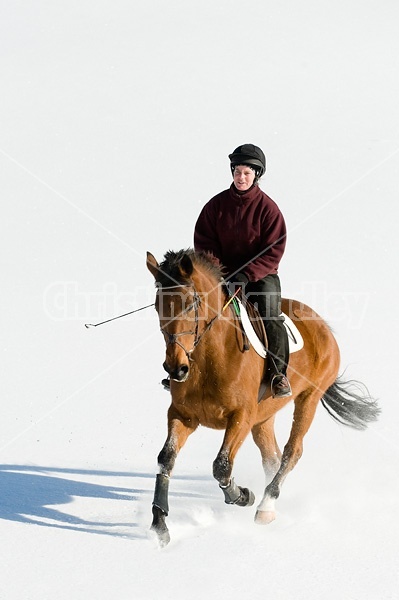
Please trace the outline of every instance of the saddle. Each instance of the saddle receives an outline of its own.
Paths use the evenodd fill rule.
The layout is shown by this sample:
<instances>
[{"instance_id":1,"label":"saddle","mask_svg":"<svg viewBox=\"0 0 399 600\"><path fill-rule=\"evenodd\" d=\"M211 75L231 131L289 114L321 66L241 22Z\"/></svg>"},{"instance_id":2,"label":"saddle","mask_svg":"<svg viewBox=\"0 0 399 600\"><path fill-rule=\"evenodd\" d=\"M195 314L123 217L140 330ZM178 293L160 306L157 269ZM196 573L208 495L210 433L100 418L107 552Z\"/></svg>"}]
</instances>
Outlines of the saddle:
<instances>
[{"instance_id":1,"label":"saddle","mask_svg":"<svg viewBox=\"0 0 399 600\"><path fill-rule=\"evenodd\" d=\"M241 294L240 298L237 301L239 308L239 316L244 335L247 339L249 343L253 337L249 329L251 327L257 338L265 350L265 358L267 353L268 344L266 331L263 320L257 308Z\"/></svg>"},{"instance_id":2,"label":"saddle","mask_svg":"<svg viewBox=\"0 0 399 600\"><path fill-rule=\"evenodd\" d=\"M244 337L244 345L245 349L249 349L249 342L261 357L266 358L268 345L266 333L263 320L257 308L244 298L236 298L236 312L241 325ZM287 314L281 313L288 338L289 346L289 353L291 354L302 349L304 345L303 338L296 325Z\"/></svg>"},{"instance_id":3,"label":"saddle","mask_svg":"<svg viewBox=\"0 0 399 600\"><path fill-rule=\"evenodd\" d=\"M251 345L260 356L265 359L263 376L260 385L258 396L259 403L267 390L270 389L270 375L268 367L267 354L268 345L267 336L263 320L257 308L242 295L235 299L236 305L236 311L242 330L244 341L244 350L248 351ZM303 348L303 339L298 329L291 319L286 315L282 313L283 318L288 337L290 354Z\"/></svg>"}]
</instances>

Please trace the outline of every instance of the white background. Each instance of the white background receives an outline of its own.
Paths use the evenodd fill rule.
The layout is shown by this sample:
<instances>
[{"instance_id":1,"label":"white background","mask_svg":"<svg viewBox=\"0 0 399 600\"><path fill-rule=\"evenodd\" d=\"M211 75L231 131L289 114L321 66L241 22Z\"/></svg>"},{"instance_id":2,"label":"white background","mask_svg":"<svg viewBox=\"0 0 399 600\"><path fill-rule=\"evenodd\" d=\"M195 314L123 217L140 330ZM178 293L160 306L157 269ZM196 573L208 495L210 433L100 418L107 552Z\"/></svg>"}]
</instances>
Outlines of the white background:
<instances>
[{"instance_id":1,"label":"white background","mask_svg":"<svg viewBox=\"0 0 399 600\"><path fill-rule=\"evenodd\" d=\"M3 551L0 572L0 599L192 599L238 597L283 599L387 600L398 597L398 484L397 311L397 214L399 147L398 9L396 1L257 0L81 1L2 1L0 26L1 66L0 122L2 311L1 322L2 417L0 423L0 529ZM84 326L153 302L153 281L145 266L146 249L161 259L166 250L191 246L194 223L206 200L231 184L227 155L241 143L256 143L267 153L267 171L261 186L280 205L288 224L288 245L280 270L284 295L305 301L324 316L336 334L346 375L365 382L384 410L378 423L361 433L336 425L321 407L305 441L304 456L286 482L278 504L278 520L264 529L253 524L253 510L226 506L211 472L223 433L200 429L189 441L179 457L170 488L170 545L161 552L148 532L157 456L165 439L168 395L160 386L164 348L153 309L88 331ZM251 487L260 500L264 483L259 453L249 438L237 457L234 474L238 483ZM292 404L278 418L277 433L282 447L288 437Z\"/></svg>"}]
</instances>

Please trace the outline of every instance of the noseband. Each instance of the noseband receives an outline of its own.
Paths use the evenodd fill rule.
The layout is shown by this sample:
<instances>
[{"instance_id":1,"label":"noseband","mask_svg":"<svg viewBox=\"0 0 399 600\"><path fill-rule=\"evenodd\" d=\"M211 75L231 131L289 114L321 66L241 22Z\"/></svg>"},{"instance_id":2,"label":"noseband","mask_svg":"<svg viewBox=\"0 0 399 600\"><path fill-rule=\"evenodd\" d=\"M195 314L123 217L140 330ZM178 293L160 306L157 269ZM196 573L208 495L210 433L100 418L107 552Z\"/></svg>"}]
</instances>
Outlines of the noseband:
<instances>
[{"instance_id":1,"label":"noseband","mask_svg":"<svg viewBox=\"0 0 399 600\"><path fill-rule=\"evenodd\" d=\"M170 322L193 310L195 311L195 325L194 329L173 334L168 333L165 329L161 327L161 331L165 337L166 345L176 344L183 350L189 361L192 361L191 355L200 342L205 333L210 329L214 321L220 317L225 307L210 320L206 324L202 332L199 334L199 316L198 309L201 303L201 299L193 284L189 285L178 285L166 287L159 287L159 290L165 290L177 288L188 287L193 288L193 302L181 312L178 316L171 319ZM195 336L191 350L187 350L178 338L187 335Z\"/></svg>"}]
</instances>

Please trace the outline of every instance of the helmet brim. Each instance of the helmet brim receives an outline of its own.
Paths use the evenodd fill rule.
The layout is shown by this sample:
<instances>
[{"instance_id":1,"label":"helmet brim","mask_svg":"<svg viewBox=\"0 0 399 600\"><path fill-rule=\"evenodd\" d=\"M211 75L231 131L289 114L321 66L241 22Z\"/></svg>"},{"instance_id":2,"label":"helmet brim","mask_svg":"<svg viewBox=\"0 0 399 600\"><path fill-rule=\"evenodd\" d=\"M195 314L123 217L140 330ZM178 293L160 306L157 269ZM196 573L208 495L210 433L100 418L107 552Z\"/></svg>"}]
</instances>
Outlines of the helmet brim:
<instances>
[{"instance_id":1,"label":"helmet brim","mask_svg":"<svg viewBox=\"0 0 399 600\"><path fill-rule=\"evenodd\" d=\"M254 167L258 170L260 170L260 176L264 175L265 169L263 163L259 160L252 157L241 154L230 154L229 157L231 164L232 171L236 165L246 165L250 167Z\"/></svg>"}]
</instances>

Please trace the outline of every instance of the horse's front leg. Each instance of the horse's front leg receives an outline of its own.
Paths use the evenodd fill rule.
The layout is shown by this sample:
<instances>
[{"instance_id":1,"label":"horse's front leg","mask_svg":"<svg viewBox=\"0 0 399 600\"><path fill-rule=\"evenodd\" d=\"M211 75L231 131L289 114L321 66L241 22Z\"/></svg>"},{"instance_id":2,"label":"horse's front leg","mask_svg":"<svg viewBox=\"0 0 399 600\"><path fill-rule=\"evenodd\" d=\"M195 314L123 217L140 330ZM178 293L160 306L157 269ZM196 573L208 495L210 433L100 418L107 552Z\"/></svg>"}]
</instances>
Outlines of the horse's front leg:
<instances>
[{"instance_id":1,"label":"horse's front leg","mask_svg":"<svg viewBox=\"0 0 399 600\"><path fill-rule=\"evenodd\" d=\"M166 517L169 513L168 498L169 479L174 466L177 455L190 434L195 430L198 424L185 420L175 411L171 406L168 413L168 435L165 443L161 451L158 456L158 462L160 471L156 478L156 483L152 508L153 518L151 529L155 531L162 546L167 545L170 540L170 536L168 528L166 524Z\"/></svg>"},{"instance_id":2,"label":"horse's front leg","mask_svg":"<svg viewBox=\"0 0 399 600\"><path fill-rule=\"evenodd\" d=\"M254 494L248 488L244 488L237 485L231 476L235 457L238 450L244 441L250 431L250 427L247 416L243 413L235 413L229 420L222 445L218 454L213 464L213 474L224 494L226 504L235 504L239 506L249 506L253 505L255 498Z\"/></svg>"}]
</instances>

